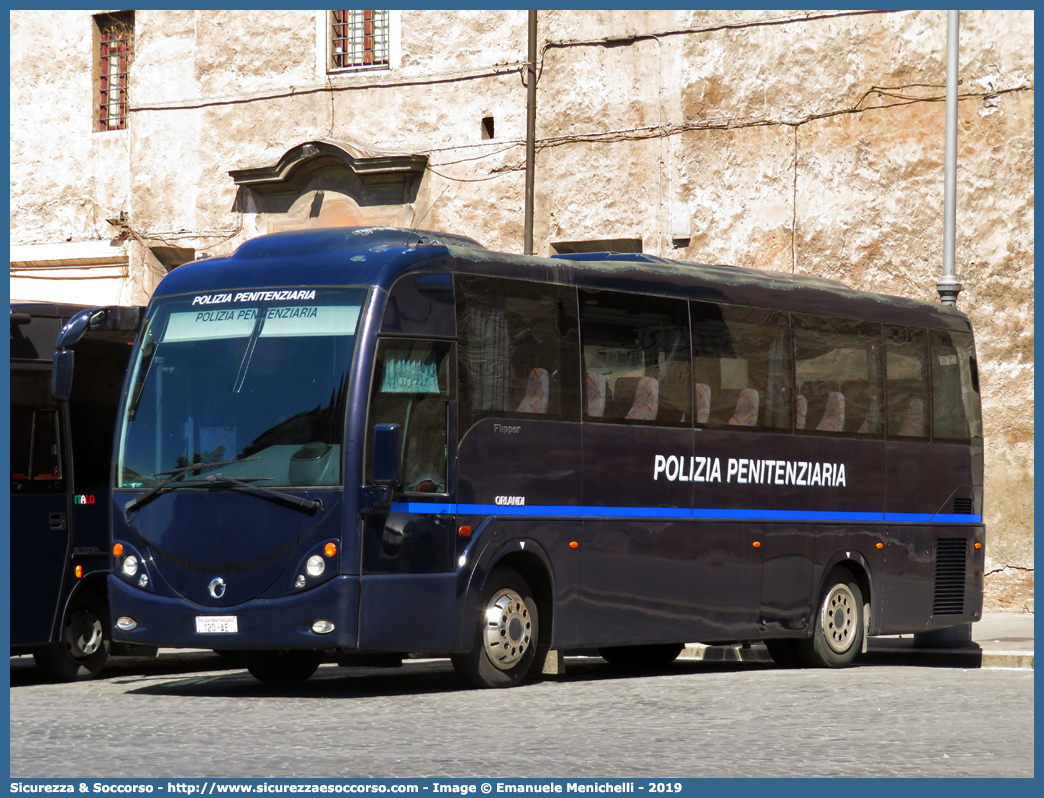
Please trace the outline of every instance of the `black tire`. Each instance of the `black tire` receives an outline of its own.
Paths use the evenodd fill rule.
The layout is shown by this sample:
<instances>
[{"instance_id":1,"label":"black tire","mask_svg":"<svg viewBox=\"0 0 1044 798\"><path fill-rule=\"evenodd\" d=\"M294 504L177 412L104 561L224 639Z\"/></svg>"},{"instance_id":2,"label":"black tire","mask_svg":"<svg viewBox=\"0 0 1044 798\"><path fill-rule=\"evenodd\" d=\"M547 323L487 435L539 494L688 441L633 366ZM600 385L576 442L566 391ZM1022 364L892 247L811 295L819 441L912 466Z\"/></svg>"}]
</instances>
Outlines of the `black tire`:
<instances>
[{"instance_id":1,"label":"black tire","mask_svg":"<svg viewBox=\"0 0 1044 798\"><path fill-rule=\"evenodd\" d=\"M60 642L34 652L34 658L38 667L52 677L62 681L76 681L93 679L100 673L108 658L111 646L111 639L107 608L103 597L88 593L82 597L73 597L63 619L62 638Z\"/></svg>"},{"instance_id":2,"label":"black tire","mask_svg":"<svg viewBox=\"0 0 1044 798\"><path fill-rule=\"evenodd\" d=\"M620 647L606 647L598 649L599 655L613 667L624 670L657 670L668 666L676 659L684 648L684 644L656 644Z\"/></svg>"},{"instance_id":3,"label":"black tire","mask_svg":"<svg viewBox=\"0 0 1044 798\"><path fill-rule=\"evenodd\" d=\"M805 663L797 647L798 640L787 638L783 639L772 639L764 641L770 655L775 663L783 668L803 668Z\"/></svg>"},{"instance_id":4,"label":"black tire","mask_svg":"<svg viewBox=\"0 0 1044 798\"><path fill-rule=\"evenodd\" d=\"M480 688L505 688L517 685L530 673L540 641L537 605L527 581L515 571L507 568L495 568L486 580L479 606L479 618L472 650L466 654L452 655L451 660L456 671L469 685Z\"/></svg>"},{"instance_id":5,"label":"black tire","mask_svg":"<svg viewBox=\"0 0 1044 798\"><path fill-rule=\"evenodd\" d=\"M843 568L836 568L828 576L816 611L812 638L796 641L796 647L806 665L813 667L839 668L849 666L862 649L864 626L862 593L855 579L849 571Z\"/></svg>"},{"instance_id":6,"label":"black tire","mask_svg":"<svg viewBox=\"0 0 1044 798\"><path fill-rule=\"evenodd\" d=\"M241 652L243 663L247 669L256 679L267 684L281 686L289 686L302 683L311 677L320 665L324 655L323 651L297 650L263 650L259 651L245 650Z\"/></svg>"}]
</instances>

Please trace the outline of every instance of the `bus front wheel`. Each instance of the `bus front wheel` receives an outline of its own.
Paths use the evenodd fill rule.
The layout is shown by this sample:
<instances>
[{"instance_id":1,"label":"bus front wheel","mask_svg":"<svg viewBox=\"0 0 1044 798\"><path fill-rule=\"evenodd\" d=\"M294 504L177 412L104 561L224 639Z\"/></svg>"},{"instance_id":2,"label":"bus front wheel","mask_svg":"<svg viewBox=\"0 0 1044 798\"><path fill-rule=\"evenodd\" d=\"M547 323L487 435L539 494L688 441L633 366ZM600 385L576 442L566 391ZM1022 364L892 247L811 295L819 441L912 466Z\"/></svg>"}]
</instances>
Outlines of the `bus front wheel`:
<instances>
[{"instance_id":1,"label":"bus front wheel","mask_svg":"<svg viewBox=\"0 0 1044 798\"><path fill-rule=\"evenodd\" d=\"M108 631L108 616L103 597L90 594L72 600L64 617L61 641L35 652L34 658L38 666L52 677L65 681L76 681L93 679L99 674L108 659L111 643Z\"/></svg>"},{"instance_id":2,"label":"bus front wheel","mask_svg":"<svg viewBox=\"0 0 1044 798\"><path fill-rule=\"evenodd\" d=\"M288 686L302 683L311 677L319 667L324 655L323 651L297 650L244 650L240 652L243 663L247 669L256 679L267 684L282 686Z\"/></svg>"},{"instance_id":3,"label":"bus front wheel","mask_svg":"<svg viewBox=\"0 0 1044 798\"><path fill-rule=\"evenodd\" d=\"M496 568L490 574L480 602L480 616L474 645L470 653L451 656L454 669L470 685L481 688L502 688L517 685L528 675L534 661L539 637L539 622L536 602L527 581L515 571L507 568Z\"/></svg>"},{"instance_id":4,"label":"bus front wheel","mask_svg":"<svg viewBox=\"0 0 1044 798\"><path fill-rule=\"evenodd\" d=\"M849 571L840 568L831 572L826 581L816 616L813 634L810 639L798 641L797 646L802 657L808 666L837 668L849 665L861 650L864 630L863 613L863 598L858 584Z\"/></svg>"}]
</instances>

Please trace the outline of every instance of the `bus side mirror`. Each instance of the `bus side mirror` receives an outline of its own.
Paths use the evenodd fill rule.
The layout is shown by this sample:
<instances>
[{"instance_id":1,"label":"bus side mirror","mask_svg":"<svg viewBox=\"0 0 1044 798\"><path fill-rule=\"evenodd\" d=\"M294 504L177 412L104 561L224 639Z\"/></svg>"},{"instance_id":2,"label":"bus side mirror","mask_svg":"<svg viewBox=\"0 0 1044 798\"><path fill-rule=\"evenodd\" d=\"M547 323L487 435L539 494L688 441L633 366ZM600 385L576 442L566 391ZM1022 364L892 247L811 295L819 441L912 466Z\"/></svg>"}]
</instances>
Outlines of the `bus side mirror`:
<instances>
[{"instance_id":1,"label":"bus side mirror","mask_svg":"<svg viewBox=\"0 0 1044 798\"><path fill-rule=\"evenodd\" d=\"M73 378L74 358L74 351L69 349L62 349L55 352L52 364L51 395L58 402L68 402L71 396Z\"/></svg>"},{"instance_id":2,"label":"bus side mirror","mask_svg":"<svg viewBox=\"0 0 1044 798\"><path fill-rule=\"evenodd\" d=\"M400 425L392 423L374 424L373 441L373 462L372 466L373 482L377 486L396 487L402 484L401 474L399 437Z\"/></svg>"}]
</instances>

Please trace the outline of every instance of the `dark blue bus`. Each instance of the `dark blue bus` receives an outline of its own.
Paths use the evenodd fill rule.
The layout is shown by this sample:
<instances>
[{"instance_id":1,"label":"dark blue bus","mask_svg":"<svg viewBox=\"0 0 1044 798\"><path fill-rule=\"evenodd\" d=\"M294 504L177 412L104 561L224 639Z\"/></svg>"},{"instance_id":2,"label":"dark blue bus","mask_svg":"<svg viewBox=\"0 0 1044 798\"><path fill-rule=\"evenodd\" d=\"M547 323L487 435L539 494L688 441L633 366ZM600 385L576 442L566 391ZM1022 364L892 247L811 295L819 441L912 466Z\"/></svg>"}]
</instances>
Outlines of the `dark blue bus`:
<instances>
[{"instance_id":1,"label":"dark blue bus","mask_svg":"<svg viewBox=\"0 0 1044 798\"><path fill-rule=\"evenodd\" d=\"M97 675L109 656L111 640L107 603L111 458L117 411L136 329L145 308L91 308L63 303L11 301L11 486L10 533L11 577L11 655L33 654L39 666L58 679L85 679ZM52 363L57 345L76 348L75 369L69 373L72 393L61 403L52 396Z\"/></svg>"},{"instance_id":2,"label":"dark blue bus","mask_svg":"<svg viewBox=\"0 0 1044 798\"><path fill-rule=\"evenodd\" d=\"M155 645L239 650L253 675L273 684L306 680L327 655L342 663L397 660L409 652L448 655L466 682L483 687L510 686L539 671L549 651L596 649L612 664L668 664L687 642L764 641L780 664L837 667L850 663L871 635L925 631L970 623L981 615L984 552L982 431L974 344L968 316L946 306L856 291L832 281L633 255L598 254L547 259L494 253L463 237L384 228L305 230L253 239L227 258L189 264L166 276L154 295L130 365L117 436L110 587L114 640Z\"/></svg>"}]
</instances>

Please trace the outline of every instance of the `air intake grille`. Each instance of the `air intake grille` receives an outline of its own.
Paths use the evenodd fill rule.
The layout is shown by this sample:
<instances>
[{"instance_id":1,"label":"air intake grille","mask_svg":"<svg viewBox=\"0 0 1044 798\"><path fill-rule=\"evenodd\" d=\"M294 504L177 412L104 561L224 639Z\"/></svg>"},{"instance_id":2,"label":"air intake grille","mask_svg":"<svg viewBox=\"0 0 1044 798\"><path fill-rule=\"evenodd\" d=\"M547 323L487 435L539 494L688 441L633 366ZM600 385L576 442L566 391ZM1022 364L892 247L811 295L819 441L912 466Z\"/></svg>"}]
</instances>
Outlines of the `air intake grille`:
<instances>
[{"instance_id":1,"label":"air intake grille","mask_svg":"<svg viewBox=\"0 0 1044 798\"><path fill-rule=\"evenodd\" d=\"M955 498L953 501L953 514L972 514L973 510L973 500L970 498Z\"/></svg>"},{"instance_id":2,"label":"air intake grille","mask_svg":"<svg viewBox=\"0 0 1044 798\"><path fill-rule=\"evenodd\" d=\"M941 538L936 541L935 588L933 606L933 615L963 615L967 558L967 540L963 538Z\"/></svg>"}]
</instances>

